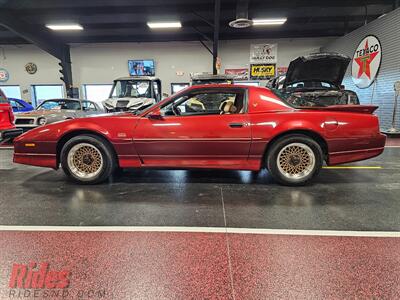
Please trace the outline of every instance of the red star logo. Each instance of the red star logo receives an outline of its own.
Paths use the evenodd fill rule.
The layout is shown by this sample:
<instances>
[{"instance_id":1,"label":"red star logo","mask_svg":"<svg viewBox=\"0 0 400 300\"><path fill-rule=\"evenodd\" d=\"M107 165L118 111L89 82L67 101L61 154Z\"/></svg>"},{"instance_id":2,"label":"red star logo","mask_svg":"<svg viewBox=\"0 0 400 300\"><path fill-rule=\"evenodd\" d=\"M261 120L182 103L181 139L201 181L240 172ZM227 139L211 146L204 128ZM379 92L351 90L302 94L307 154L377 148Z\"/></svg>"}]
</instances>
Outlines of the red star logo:
<instances>
[{"instance_id":1,"label":"red star logo","mask_svg":"<svg viewBox=\"0 0 400 300\"><path fill-rule=\"evenodd\" d=\"M355 59L356 62L359 66L359 70L357 76L359 79L364 72L369 79L370 79L370 64L379 52L380 51L377 51L373 53L367 53L369 47L368 45L368 41L367 39L364 48L366 54Z\"/></svg>"}]
</instances>

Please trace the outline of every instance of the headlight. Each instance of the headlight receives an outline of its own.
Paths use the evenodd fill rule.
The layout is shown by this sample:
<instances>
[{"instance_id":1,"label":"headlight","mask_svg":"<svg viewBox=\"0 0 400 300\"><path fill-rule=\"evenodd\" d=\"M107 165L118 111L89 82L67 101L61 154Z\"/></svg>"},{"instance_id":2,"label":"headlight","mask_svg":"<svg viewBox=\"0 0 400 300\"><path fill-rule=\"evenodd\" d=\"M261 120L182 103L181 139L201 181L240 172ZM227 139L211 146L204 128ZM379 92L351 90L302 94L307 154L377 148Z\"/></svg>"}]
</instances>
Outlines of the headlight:
<instances>
[{"instance_id":1,"label":"headlight","mask_svg":"<svg viewBox=\"0 0 400 300\"><path fill-rule=\"evenodd\" d=\"M39 118L37 122L39 126L40 125L41 126L46 124L47 121L45 117L40 117L42 118Z\"/></svg>"}]
</instances>

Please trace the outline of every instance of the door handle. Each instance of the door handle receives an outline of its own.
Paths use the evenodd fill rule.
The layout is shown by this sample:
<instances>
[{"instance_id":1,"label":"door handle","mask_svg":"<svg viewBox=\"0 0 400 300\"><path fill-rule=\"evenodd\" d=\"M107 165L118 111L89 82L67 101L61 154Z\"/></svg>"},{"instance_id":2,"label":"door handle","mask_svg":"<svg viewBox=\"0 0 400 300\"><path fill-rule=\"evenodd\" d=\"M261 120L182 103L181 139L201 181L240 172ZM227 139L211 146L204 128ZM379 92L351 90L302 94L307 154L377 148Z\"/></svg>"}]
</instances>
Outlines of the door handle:
<instances>
[{"instance_id":1,"label":"door handle","mask_svg":"<svg viewBox=\"0 0 400 300\"><path fill-rule=\"evenodd\" d=\"M244 126L244 124L242 123L231 123L230 122L229 127L234 128L240 128Z\"/></svg>"}]
</instances>

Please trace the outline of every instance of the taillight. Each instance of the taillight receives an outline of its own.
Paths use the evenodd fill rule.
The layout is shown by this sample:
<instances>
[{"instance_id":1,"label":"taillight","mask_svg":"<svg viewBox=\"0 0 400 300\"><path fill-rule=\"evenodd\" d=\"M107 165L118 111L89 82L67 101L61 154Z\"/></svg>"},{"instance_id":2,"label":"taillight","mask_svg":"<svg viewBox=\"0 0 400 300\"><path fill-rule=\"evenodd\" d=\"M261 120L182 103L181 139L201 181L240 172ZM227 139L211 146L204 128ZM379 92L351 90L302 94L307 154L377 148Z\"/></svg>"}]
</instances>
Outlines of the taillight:
<instances>
[{"instance_id":1,"label":"taillight","mask_svg":"<svg viewBox=\"0 0 400 300\"><path fill-rule=\"evenodd\" d=\"M10 123L14 123L15 118L13 112L11 108L10 108L8 112L10 121Z\"/></svg>"}]
</instances>

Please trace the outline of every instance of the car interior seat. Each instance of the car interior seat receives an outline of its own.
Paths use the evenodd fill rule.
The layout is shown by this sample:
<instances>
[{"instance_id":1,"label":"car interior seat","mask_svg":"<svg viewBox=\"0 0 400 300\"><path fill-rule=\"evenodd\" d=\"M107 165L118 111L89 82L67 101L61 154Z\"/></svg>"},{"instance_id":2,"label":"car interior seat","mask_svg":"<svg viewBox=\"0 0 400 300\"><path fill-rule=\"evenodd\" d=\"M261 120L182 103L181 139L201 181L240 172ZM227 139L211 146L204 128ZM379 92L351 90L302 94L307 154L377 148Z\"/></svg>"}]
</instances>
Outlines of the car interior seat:
<instances>
[{"instance_id":1,"label":"car interior seat","mask_svg":"<svg viewBox=\"0 0 400 300\"><path fill-rule=\"evenodd\" d=\"M222 102L221 106L220 107L221 111L220 114L232 114L237 112L237 108L236 107L233 103L233 101L225 100L227 101Z\"/></svg>"}]
</instances>

